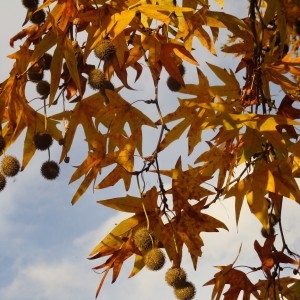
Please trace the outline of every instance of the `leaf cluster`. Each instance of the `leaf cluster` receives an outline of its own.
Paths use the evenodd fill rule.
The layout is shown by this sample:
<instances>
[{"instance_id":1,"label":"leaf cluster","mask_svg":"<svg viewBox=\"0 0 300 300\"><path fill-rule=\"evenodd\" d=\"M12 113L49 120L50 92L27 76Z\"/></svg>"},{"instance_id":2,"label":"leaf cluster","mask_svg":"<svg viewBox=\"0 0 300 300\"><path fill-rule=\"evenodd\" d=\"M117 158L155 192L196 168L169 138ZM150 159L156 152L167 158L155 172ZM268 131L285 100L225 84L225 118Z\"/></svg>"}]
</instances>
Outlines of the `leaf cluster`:
<instances>
[{"instance_id":1,"label":"leaf cluster","mask_svg":"<svg viewBox=\"0 0 300 300\"><path fill-rule=\"evenodd\" d=\"M223 11L211 9L211 1L184 0L181 4L168 0L149 1L125 0L106 1L98 0L47 0L33 9L28 7L22 30L10 39L10 46L20 43L20 48L9 56L14 62L8 78L1 83L0 100L0 136L2 140L1 152L6 153L25 131L22 167L26 171L35 152L34 137L39 133L47 132L61 147L59 162L68 161L78 142L85 143L87 150L83 161L78 161L69 183L81 181L70 202L74 205L88 189L114 189L119 182L123 183L125 196L99 200L99 204L132 215L116 226L90 253L89 259L109 258L94 269L105 269L96 294L98 295L108 274L112 269L112 283L117 279L125 260L134 255L134 264L130 277L135 275L144 267L143 252L134 243L133 233L140 227L145 227L155 235L155 247L164 249L174 267L181 267L184 246L187 248L195 270L205 242L201 236L202 232L217 232L228 227L222 221L204 212L219 200L234 199L237 226L243 204L247 205L260 223L266 239L263 247L255 240L254 247L263 265L249 268L262 272L266 279L253 284L245 273L230 265L219 267L220 271L205 285L214 285L211 299L220 299L225 285L231 285L224 294L224 299L237 299L242 290L246 300L252 295L258 299L279 299L282 295L296 300L299 282L295 277L280 277L280 270L287 264L299 265L299 255L290 250L284 236L281 215L284 198L300 203L299 177L300 145L298 140L300 111L297 107L300 100L299 80L300 72L299 47L299 1L282 1L278 0L250 1L248 17L241 19ZM196 59L198 52L193 48L195 40L213 56L220 55L219 49L235 58L238 67L234 70ZM48 91L29 101L27 90L32 83L29 74L36 67L49 78ZM181 96L175 109L163 112L163 78L166 73L176 84L176 90L171 86L173 98ZM144 77L152 87L152 97L134 101L135 84ZM108 41L113 53L108 58L100 60L94 54L98 45ZM96 69L103 80L98 89L90 91L87 77ZM29 25L29 14L46 11L45 20ZM217 50L217 41L225 31L229 34L224 46ZM282 250L274 249L275 227L282 243ZM176 159L171 167L161 159L166 152ZM190 71L197 75L193 84L182 76ZM83 129L84 138L80 140L79 128ZM217 0L218 6L224 7L223 0ZM52 60L44 63L50 52ZM213 75L211 80L204 68ZM132 83L129 70L134 72ZM119 86L115 88L112 81L118 82ZM147 144L150 135L154 141ZM177 142L183 147L177 150Z\"/></svg>"}]
</instances>

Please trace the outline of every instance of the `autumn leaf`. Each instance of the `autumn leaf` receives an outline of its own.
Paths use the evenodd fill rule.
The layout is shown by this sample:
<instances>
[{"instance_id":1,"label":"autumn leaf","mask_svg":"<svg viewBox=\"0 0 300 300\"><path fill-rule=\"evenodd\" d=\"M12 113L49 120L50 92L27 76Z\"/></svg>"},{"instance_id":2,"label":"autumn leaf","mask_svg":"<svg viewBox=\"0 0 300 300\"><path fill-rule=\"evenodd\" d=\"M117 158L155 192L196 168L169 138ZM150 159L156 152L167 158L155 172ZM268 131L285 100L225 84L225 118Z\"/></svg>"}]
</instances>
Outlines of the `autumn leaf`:
<instances>
[{"instance_id":1,"label":"autumn leaf","mask_svg":"<svg viewBox=\"0 0 300 300\"><path fill-rule=\"evenodd\" d=\"M116 281L118 277L124 261L133 255L139 253L139 251L136 247L133 242L130 238L124 238L124 241L119 249L116 250L106 261L106 262L92 269L97 270L104 268L106 268L103 276L98 288L96 292L96 297L99 297L98 296L108 272L109 272L111 268L113 272L112 277L112 284ZM99 258L97 257L91 257L90 259Z\"/></svg>"},{"instance_id":2,"label":"autumn leaf","mask_svg":"<svg viewBox=\"0 0 300 300\"><path fill-rule=\"evenodd\" d=\"M272 235L274 236L269 236L265 241L263 246L261 246L256 240L254 243L254 248L256 251L261 261L262 265L262 269L265 273L268 279L272 279L271 271L273 267L282 263L287 264L285 263L299 265L299 262L290 257L283 253L283 251L277 251L273 249L274 242L276 238L276 235Z\"/></svg>"},{"instance_id":3,"label":"autumn leaf","mask_svg":"<svg viewBox=\"0 0 300 300\"><path fill-rule=\"evenodd\" d=\"M153 212L158 208L157 204L158 196L158 192L155 187L153 187L144 194L142 200L141 198L128 195L126 197L122 197L103 200L98 201L98 203L103 205L114 209L119 211L126 212L134 213L139 214L143 214L146 210L147 212L148 213Z\"/></svg>"},{"instance_id":4,"label":"autumn leaf","mask_svg":"<svg viewBox=\"0 0 300 300\"><path fill-rule=\"evenodd\" d=\"M187 247L191 257L193 264L195 270L197 266L198 257L201 257L202 253L201 249L204 243L200 235L201 232L219 232L218 228L222 228L228 230L225 224L217 219L209 215L202 213L201 210L204 204L200 202L197 204L192 206L181 213L180 217L178 222L174 221L173 226L176 233L177 239L180 239Z\"/></svg>"},{"instance_id":5,"label":"autumn leaf","mask_svg":"<svg viewBox=\"0 0 300 300\"><path fill-rule=\"evenodd\" d=\"M222 270L214 275L214 278L205 283L204 286L210 285L214 285L211 300L219 300L226 284L230 285L229 289L224 293L224 300L237 300L239 295L242 290L243 292L243 299L249 299L252 294L256 299L263 300L258 293L256 288L248 278L246 274L243 272L234 268L233 267L239 256L241 249L241 245L239 251L239 252L233 263L229 265L225 266L217 266L216 268Z\"/></svg>"},{"instance_id":6,"label":"autumn leaf","mask_svg":"<svg viewBox=\"0 0 300 300\"><path fill-rule=\"evenodd\" d=\"M262 280L260 279L255 285L256 287L260 292L261 299L265 299L274 300L280 299L283 295L287 299L294 300L298 300L299 298L299 288L297 291L297 284L299 287L299 279L288 277L281 277L280 279L276 279L272 282L271 286L269 280Z\"/></svg>"},{"instance_id":7,"label":"autumn leaf","mask_svg":"<svg viewBox=\"0 0 300 300\"><path fill-rule=\"evenodd\" d=\"M204 177L201 173L201 167L197 168L191 168L185 171L182 170L182 165L181 158L179 158L176 164L174 169L170 171L161 170L161 174L172 177L172 183L173 205L173 209L176 213L176 215L180 215L182 210L190 210L191 206L188 200L195 200L199 201L203 198L214 193L205 188L201 187L202 183L209 179L208 177Z\"/></svg>"}]
</instances>

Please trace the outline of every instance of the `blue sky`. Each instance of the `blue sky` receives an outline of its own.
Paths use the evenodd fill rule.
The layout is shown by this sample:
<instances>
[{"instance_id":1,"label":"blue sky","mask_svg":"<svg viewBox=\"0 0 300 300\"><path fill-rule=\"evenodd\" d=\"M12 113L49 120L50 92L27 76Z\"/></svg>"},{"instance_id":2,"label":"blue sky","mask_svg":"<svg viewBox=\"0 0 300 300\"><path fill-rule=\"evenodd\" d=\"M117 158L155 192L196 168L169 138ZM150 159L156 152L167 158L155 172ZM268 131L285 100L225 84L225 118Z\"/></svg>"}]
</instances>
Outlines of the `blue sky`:
<instances>
[{"instance_id":1,"label":"blue sky","mask_svg":"<svg viewBox=\"0 0 300 300\"><path fill-rule=\"evenodd\" d=\"M0 299L9 300L17 299L22 300L89 300L95 298L95 294L101 275L95 273L90 269L101 261L90 262L86 258L93 247L121 220L129 216L113 212L95 202L98 200L124 194L121 185L117 185L114 191L102 190L93 192L89 190L75 206L71 206L70 201L78 183L67 185L73 171L72 164L80 163L80 157L85 156L85 149L79 142L75 150L70 153L71 161L69 165L62 164L59 180L48 182L41 177L39 169L43 161L47 160L47 153L38 153L26 169L15 178L8 180L7 187L0 194ZM231 232L222 231L218 234L203 234L204 241L203 256L199 261L198 271L194 272L188 255L184 260L184 265L191 281L196 285L198 292L195 300L210 299L211 287L201 287L217 271L212 266L230 264L236 256L241 242L243 241L243 250L238 261L242 264L260 264L253 250L253 242L261 227L252 215L242 214L238 235L235 226L235 219L231 200L218 203L210 212L227 224ZM113 300L138 300L142 298L148 300L157 298L164 299L173 299L173 292L164 282L164 273L171 264L167 263L164 269L158 272L143 270L133 278L127 279L132 267L132 260L125 264L117 282L111 285L109 276L98 299ZM1 65L0 80L2 81L7 77L12 62L4 57L16 50L20 44L16 43L15 49L9 48L9 39L20 30L26 11L19 0L0 1L0 17L2 28L0 35L1 44L0 51ZM290 201L284 213L286 239L290 242L291 250L300 251L300 239L292 230L299 219L295 204ZM166 99L165 109L176 104L176 96L165 91L163 95ZM21 160L22 148L22 140L10 149L7 154L14 154ZM56 145L51 148L51 156L59 158L60 148ZM138 83L139 97L149 90ZM236 5L231 7L238 13L240 7ZM205 49L199 59L205 60ZM187 74L191 79L194 74Z\"/></svg>"}]
</instances>

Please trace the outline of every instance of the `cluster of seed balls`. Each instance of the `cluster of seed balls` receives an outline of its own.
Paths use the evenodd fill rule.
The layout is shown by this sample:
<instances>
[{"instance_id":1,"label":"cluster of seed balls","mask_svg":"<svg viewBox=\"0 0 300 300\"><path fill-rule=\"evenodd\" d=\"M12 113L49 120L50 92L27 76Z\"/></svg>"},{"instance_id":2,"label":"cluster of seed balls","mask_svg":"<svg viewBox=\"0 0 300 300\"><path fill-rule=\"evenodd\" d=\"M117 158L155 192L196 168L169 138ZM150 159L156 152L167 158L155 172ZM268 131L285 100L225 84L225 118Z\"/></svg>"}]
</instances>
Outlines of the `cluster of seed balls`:
<instances>
[{"instance_id":1,"label":"cluster of seed balls","mask_svg":"<svg viewBox=\"0 0 300 300\"><path fill-rule=\"evenodd\" d=\"M31 14L30 17L30 21L35 24L39 25L43 23L45 21L46 15L45 11L43 9L36 11L38 7L39 3L39 1L37 0L22 0L22 4L23 4L25 8L27 8L29 13Z\"/></svg>"},{"instance_id":2,"label":"cluster of seed balls","mask_svg":"<svg viewBox=\"0 0 300 300\"><path fill-rule=\"evenodd\" d=\"M153 233L145 227L141 227L135 231L133 238L135 244L144 255L143 256L145 266L150 270L156 271L162 269L165 263L165 256L161 249L154 246L155 241L156 239ZM194 298L196 293L195 286L191 282L187 281L187 276L185 271L180 267L172 267L166 272L165 277L167 284L174 288L174 293L177 299L182 300L190 300Z\"/></svg>"},{"instance_id":3,"label":"cluster of seed balls","mask_svg":"<svg viewBox=\"0 0 300 300\"><path fill-rule=\"evenodd\" d=\"M50 84L47 80L43 80L44 76L44 71L50 69L52 59L52 55L48 53L45 53L39 60L28 69L27 74L28 80L34 83L36 83L36 90L41 97L42 99L46 99L48 96L50 92Z\"/></svg>"},{"instance_id":4,"label":"cluster of seed balls","mask_svg":"<svg viewBox=\"0 0 300 300\"><path fill-rule=\"evenodd\" d=\"M88 76L88 82L91 87L95 90L99 90L101 94L105 96L105 89L115 90L113 85L106 77L103 71L97 68L96 68L91 71L90 72ZM110 40L106 39L104 39L99 42L96 45L94 49L94 53L97 58L101 61L107 62L111 60L115 55L116 53L116 49L115 47Z\"/></svg>"},{"instance_id":5,"label":"cluster of seed balls","mask_svg":"<svg viewBox=\"0 0 300 300\"><path fill-rule=\"evenodd\" d=\"M20 169L20 164L19 160L15 157L11 155L5 155L2 159L0 167L0 191L4 190L7 182L6 177L15 177L19 173ZM41 173L43 177L49 180L55 179L59 174L60 169L58 164L55 161L49 160L43 163L41 167ZM45 133L36 133L34 136L34 144L37 150L43 151L47 149L52 145L53 141L52 137L49 133L43 132ZM6 145L5 140L1 134L0 136L0 153L2 153Z\"/></svg>"}]
</instances>

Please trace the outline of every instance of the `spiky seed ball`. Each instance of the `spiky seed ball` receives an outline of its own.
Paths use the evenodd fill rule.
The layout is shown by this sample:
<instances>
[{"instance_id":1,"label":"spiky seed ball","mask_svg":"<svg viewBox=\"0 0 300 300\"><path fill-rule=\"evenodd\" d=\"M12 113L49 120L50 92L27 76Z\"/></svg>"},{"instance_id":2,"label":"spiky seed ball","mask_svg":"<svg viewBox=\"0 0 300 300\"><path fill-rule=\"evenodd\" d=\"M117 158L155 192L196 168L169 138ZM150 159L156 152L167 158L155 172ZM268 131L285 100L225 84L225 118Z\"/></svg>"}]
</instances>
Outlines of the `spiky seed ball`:
<instances>
[{"instance_id":1,"label":"spiky seed ball","mask_svg":"<svg viewBox=\"0 0 300 300\"><path fill-rule=\"evenodd\" d=\"M36 64L31 67L30 68L27 73L28 79L34 82L37 82L43 79L44 73L43 68L42 68L37 64Z\"/></svg>"},{"instance_id":2,"label":"spiky seed ball","mask_svg":"<svg viewBox=\"0 0 300 300\"><path fill-rule=\"evenodd\" d=\"M115 55L116 49L114 45L109 40L105 39L103 40L101 40L96 46L94 50L94 52L95 56L104 61L108 61L109 60Z\"/></svg>"},{"instance_id":3,"label":"spiky seed ball","mask_svg":"<svg viewBox=\"0 0 300 300\"><path fill-rule=\"evenodd\" d=\"M143 251L151 249L153 245L153 240L154 238L152 233L145 227L142 227L138 229L137 230L134 234L134 237L133 235L135 245L141 250Z\"/></svg>"},{"instance_id":4,"label":"spiky seed ball","mask_svg":"<svg viewBox=\"0 0 300 300\"><path fill-rule=\"evenodd\" d=\"M165 256L161 249L157 248L153 248L146 252L146 253L144 256L144 262L146 266L149 270L157 271L161 269L164 266L165 262Z\"/></svg>"},{"instance_id":5,"label":"spiky seed ball","mask_svg":"<svg viewBox=\"0 0 300 300\"><path fill-rule=\"evenodd\" d=\"M50 160L43 163L41 167L41 173L43 177L49 180L53 180L57 177L58 177L60 169L58 164L54 161Z\"/></svg>"},{"instance_id":6,"label":"spiky seed ball","mask_svg":"<svg viewBox=\"0 0 300 300\"><path fill-rule=\"evenodd\" d=\"M45 70L49 70L51 65L52 59L53 58L51 54L47 53L45 53L38 62L38 65Z\"/></svg>"},{"instance_id":7,"label":"spiky seed ball","mask_svg":"<svg viewBox=\"0 0 300 300\"><path fill-rule=\"evenodd\" d=\"M166 272L165 277L166 282L171 286L176 287L182 286L186 280L187 276L185 270L179 267L175 267L171 268Z\"/></svg>"},{"instance_id":8,"label":"spiky seed ball","mask_svg":"<svg viewBox=\"0 0 300 300\"><path fill-rule=\"evenodd\" d=\"M50 92L50 85L48 81L42 80L38 82L36 86L36 89L39 94L44 97L48 97L48 96Z\"/></svg>"},{"instance_id":9,"label":"spiky seed ball","mask_svg":"<svg viewBox=\"0 0 300 300\"><path fill-rule=\"evenodd\" d=\"M185 281L184 284L178 287L175 287L174 290L175 296L180 300L190 300L194 298L196 293L196 290L194 285L190 282Z\"/></svg>"},{"instance_id":10,"label":"spiky seed ball","mask_svg":"<svg viewBox=\"0 0 300 300\"><path fill-rule=\"evenodd\" d=\"M20 163L18 159L13 156L9 155L3 157L1 164L1 168L2 172L5 176L12 177L16 176L20 170Z\"/></svg>"},{"instance_id":11,"label":"spiky seed ball","mask_svg":"<svg viewBox=\"0 0 300 300\"><path fill-rule=\"evenodd\" d=\"M43 10L39 10L35 12L34 12L30 18L30 21L35 24L40 24L44 22L46 17L45 11Z\"/></svg>"},{"instance_id":12,"label":"spiky seed ball","mask_svg":"<svg viewBox=\"0 0 300 300\"><path fill-rule=\"evenodd\" d=\"M4 138L1 134L0 136L0 153L4 150L6 143Z\"/></svg>"},{"instance_id":13,"label":"spiky seed ball","mask_svg":"<svg viewBox=\"0 0 300 300\"><path fill-rule=\"evenodd\" d=\"M101 70L97 69L93 69L89 74L88 81L89 85L94 89L101 89L105 80L105 76L103 72Z\"/></svg>"},{"instance_id":14,"label":"spiky seed ball","mask_svg":"<svg viewBox=\"0 0 300 300\"><path fill-rule=\"evenodd\" d=\"M37 8L38 4L38 0L22 0L22 4L27 8L29 9L33 9Z\"/></svg>"},{"instance_id":15,"label":"spiky seed ball","mask_svg":"<svg viewBox=\"0 0 300 300\"><path fill-rule=\"evenodd\" d=\"M178 81L173 78L174 77L169 76L167 80L167 85L170 90L174 92L176 92L180 90L181 86L181 85Z\"/></svg>"},{"instance_id":16,"label":"spiky seed ball","mask_svg":"<svg viewBox=\"0 0 300 300\"><path fill-rule=\"evenodd\" d=\"M0 191L1 191L5 188L6 184L6 180L5 176L1 173L0 174Z\"/></svg>"},{"instance_id":17,"label":"spiky seed ball","mask_svg":"<svg viewBox=\"0 0 300 300\"><path fill-rule=\"evenodd\" d=\"M43 151L48 149L52 144L53 143L53 139L51 135L49 133L43 132L45 133L37 133L35 134L33 139L36 149Z\"/></svg>"}]
</instances>

